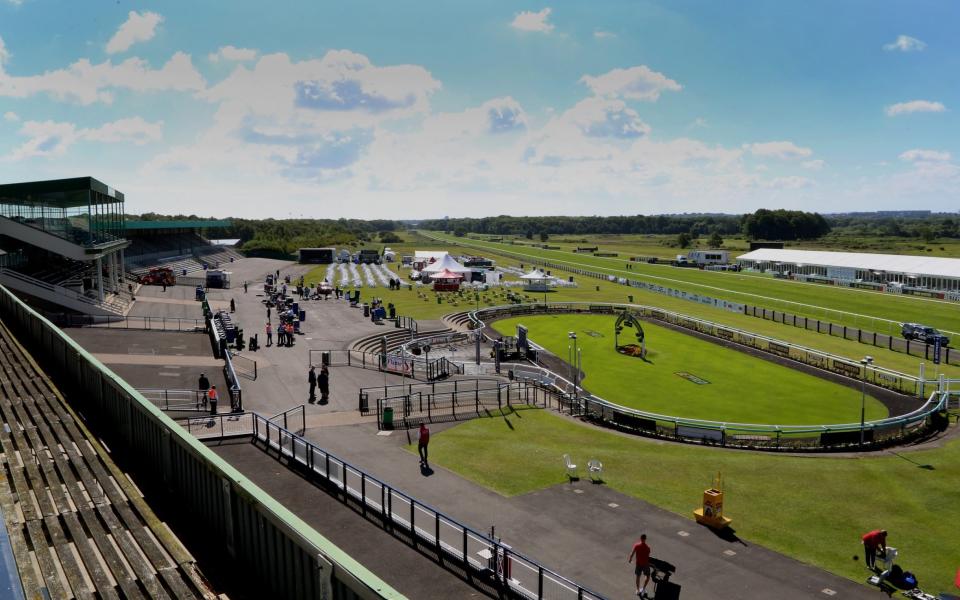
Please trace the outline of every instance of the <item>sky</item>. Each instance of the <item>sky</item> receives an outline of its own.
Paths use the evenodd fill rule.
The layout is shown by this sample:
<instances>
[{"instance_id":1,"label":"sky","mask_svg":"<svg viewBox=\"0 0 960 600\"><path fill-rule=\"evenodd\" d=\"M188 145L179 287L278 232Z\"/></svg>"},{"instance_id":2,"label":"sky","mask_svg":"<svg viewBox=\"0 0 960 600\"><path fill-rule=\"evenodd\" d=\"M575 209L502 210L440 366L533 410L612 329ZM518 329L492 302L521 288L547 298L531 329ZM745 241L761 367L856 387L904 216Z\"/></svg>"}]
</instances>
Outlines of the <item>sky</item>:
<instances>
[{"instance_id":1,"label":"sky","mask_svg":"<svg viewBox=\"0 0 960 600\"><path fill-rule=\"evenodd\" d=\"M493 215L601 215L703 212L744 213L764 207L831 212L922 209L960 212L960 3L953 0L620 1L480 2L258 1L78 2L74 0L0 0L0 183L90 175L125 193L128 212L182 213L216 217L409 219Z\"/></svg>"}]
</instances>

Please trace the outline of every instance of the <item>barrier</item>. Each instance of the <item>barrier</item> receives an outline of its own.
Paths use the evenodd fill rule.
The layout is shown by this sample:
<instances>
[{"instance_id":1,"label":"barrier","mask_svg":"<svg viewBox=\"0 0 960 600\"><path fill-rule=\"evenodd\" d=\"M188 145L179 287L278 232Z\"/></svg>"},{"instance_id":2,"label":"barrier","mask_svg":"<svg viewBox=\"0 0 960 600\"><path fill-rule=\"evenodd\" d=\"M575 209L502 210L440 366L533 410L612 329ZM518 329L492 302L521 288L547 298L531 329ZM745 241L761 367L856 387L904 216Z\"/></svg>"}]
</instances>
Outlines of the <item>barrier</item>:
<instances>
[{"instance_id":1,"label":"barrier","mask_svg":"<svg viewBox=\"0 0 960 600\"><path fill-rule=\"evenodd\" d=\"M219 541L235 569L235 576L243 576L253 595L305 599L363 599L404 597L248 480L243 475L200 442L70 338L4 288L0 287L0 314L63 390L69 390L67 400L108 443L114 453L125 456L128 468L141 487L151 487L152 496L181 508L177 514L202 538ZM216 420L238 419L227 423L241 423L239 415L220 415Z\"/></svg>"},{"instance_id":2,"label":"barrier","mask_svg":"<svg viewBox=\"0 0 960 600\"><path fill-rule=\"evenodd\" d=\"M152 403L163 411L207 411L207 397L205 392L200 390L166 389L151 389L137 389L144 398Z\"/></svg>"},{"instance_id":3,"label":"barrier","mask_svg":"<svg viewBox=\"0 0 960 600\"><path fill-rule=\"evenodd\" d=\"M817 366L869 381L877 385L895 386L907 382L922 391L927 384L936 383L939 389L933 391L921 406L907 414L863 423L848 423L801 426L740 423L682 418L628 408L590 394L581 397L570 382L553 373L554 381L544 384L545 368L526 366L543 385L550 385L570 398L570 412L609 426L641 435L692 443L764 450L848 450L869 449L903 443L930 433L938 426L938 416L946 410L950 397L946 380L931 382L873 366L866 367L843 358L798 346L658 309L630 304L631 309L649 318L664 320L675 319L677 325L700 331L708 326L729 332L731 340L742 335L738 342L783 356L783 350L799 349L830 363ZM485 319L551 312L616 314L628 305L593 303L557 303L546 305L509 305L471 311L470 316L478 328L486 327ZM783 345L783 349L770 348L770 343ZM859 444L861 430L864 434L865 444Z\"/></svg>"}]
</instances>

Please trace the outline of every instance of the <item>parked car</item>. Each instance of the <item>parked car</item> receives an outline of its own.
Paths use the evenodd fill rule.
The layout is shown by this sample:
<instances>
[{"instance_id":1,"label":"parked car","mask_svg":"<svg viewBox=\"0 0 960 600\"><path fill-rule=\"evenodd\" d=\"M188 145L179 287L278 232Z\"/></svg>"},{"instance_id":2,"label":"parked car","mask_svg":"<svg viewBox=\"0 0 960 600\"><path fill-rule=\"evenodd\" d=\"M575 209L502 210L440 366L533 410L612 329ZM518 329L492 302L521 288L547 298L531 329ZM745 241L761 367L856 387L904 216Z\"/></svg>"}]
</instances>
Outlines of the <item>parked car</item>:
<instances>
[{"instance_id":1,"label":"parked car","mask_svg":"<svg viewBox=\"0 0 960 600\"><path fill-rule=\"evenodd\" d=\"M904 323L902 329L902 334L905 339L912 340L918 340L923 341L928 344L934 344L939 337L941 346L945 347L949 345L949 338L941 333L937 330L931 327L915 323Z\"/></svg>"}]
</instances>

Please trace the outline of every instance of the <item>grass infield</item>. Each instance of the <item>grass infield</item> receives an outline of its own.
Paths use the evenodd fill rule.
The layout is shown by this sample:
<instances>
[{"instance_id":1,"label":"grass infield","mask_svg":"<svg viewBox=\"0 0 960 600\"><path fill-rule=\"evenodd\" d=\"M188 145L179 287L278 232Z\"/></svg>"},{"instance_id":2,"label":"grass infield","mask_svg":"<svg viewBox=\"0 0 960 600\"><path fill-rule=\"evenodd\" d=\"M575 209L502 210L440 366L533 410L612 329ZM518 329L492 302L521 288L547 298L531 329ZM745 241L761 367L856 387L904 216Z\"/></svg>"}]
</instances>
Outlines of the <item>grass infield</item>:
<instances>
[{"instance_id":1,"label":"grass infield","mask_svg":"<svg viewBox=\"0 0 960 600\"><path fill-rule=\"evenodd\" d=\"M960 505L956 501L956 483L960 478L960 439L931 450L863 456L786 456L653 442L589 427L547 411L520 411L505 418L476 419L435 435L431 442L431 461L506 496L527 493L566 481L562 455L569 452L578 465L596 457L604 463L604 482L613 489L690 518L716 471L723 471L725 486L725 514L732 518L737 535L750 543L757 543L861 583L866 579L860 535L881 526L890 532L889 544L900 549L900 565L916 574L925 592L950 592L960 556L960 536L954 535L960 518Z\"/></svg>"},{"instance_id":2,"label":"grass infield","mask_svg":"<svg viewBox=\"0 0 960 600\"><path fill-rule=\"evenodd\" d=\"M647 322L642 325L646 334L647 361L614 351L614 315L543 315L511 318L494 322L493 326L503 335L514 335L518 324L526 325L531 339L563 360L568 357L568 331L575 331L582 358L583 384L589 391L617 404L670 416L730 422L791 425L859 422L861 398L859 391L683 333ZM868 395L865 414L868 420L884 418L888 413L883 404ZM635 329L625 327L620 337L620 344L635 342ZM572 373L562 373L569 380Z\"/></svg>"}]
</instances>

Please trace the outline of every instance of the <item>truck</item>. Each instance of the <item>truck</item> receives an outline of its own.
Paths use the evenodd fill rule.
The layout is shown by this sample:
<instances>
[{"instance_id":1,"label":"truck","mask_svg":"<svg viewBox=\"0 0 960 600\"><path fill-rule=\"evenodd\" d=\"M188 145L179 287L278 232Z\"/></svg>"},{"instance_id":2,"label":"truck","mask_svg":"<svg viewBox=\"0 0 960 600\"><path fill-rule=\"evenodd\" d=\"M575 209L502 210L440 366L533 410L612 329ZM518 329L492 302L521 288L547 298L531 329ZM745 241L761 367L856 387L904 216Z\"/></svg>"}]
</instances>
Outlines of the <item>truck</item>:
<instances>
[{"instance_id":1,"label":"truck","mask_svg":"<svg viewBox=\"0 0 960 600\"><path fill-rule=\"evenodd\" d=\"M300 248L298 251L299 258L298 262L301 264L329 264L335 262L336 252L336 248Z\"/></svg>"},{"instance_id":2,"label":"truck","mask_svg":"<svg viewBox=\"0 0 960 600\"><path fill-rule=\"evenodd\" d=\"M699 266L721 264L725 264L729 263L729 250L709 249L707 250L694 250L689 252L687 256L687 261Z\"/></svg>"},{"instance_id":3,"label":"truck","mask_svg":"<svg viewBox=\"0 0 960 600\"><path fill-rule=\"evenodd\" d=\"M925 342L927 344L935 344L939 338L941 346L945 347L949 346L950 341L948 337L942 334L935 328L917 323L904 323L901 332L903 337L908 340L917 340Z\"/></svg>"}]
</instances>

